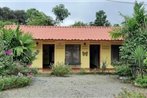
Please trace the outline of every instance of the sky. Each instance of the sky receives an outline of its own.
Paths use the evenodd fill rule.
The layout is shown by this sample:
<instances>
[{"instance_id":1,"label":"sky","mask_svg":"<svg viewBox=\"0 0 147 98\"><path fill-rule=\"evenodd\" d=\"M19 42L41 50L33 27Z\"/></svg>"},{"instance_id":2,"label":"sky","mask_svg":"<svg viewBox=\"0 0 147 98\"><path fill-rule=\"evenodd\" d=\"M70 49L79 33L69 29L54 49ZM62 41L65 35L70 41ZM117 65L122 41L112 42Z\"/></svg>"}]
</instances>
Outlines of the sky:
<instances>
[{"instance_id":1,"label":"sky","mask_svg":"<svg viewBox=\"0 0 147 98\"><path fill-rule=\"evenodd\" d=\"M110 22L112 24L121 24L119 23L123 22L123 18L120 14L120 13L124 15L131 16L133 12L133 7L135 0L10 0L0 0L0 7L8 7L14 10L26 10L30 8L35 8L40 11L41 11L50 16L54 18L55 20L55 17L52 11L52 8L59 4L64 4L67 9L68 9L71 14L68 18L67 17L61 25L66 26L73 24L76 21L82 21L86 23L88 23L95 20L95 16L96 12L100 10L104 10L106 12L107 18ZM137 0L137 1L146 3L145 4L145 8L147 8L147 0Z\"/></svg>"}]
</instances>

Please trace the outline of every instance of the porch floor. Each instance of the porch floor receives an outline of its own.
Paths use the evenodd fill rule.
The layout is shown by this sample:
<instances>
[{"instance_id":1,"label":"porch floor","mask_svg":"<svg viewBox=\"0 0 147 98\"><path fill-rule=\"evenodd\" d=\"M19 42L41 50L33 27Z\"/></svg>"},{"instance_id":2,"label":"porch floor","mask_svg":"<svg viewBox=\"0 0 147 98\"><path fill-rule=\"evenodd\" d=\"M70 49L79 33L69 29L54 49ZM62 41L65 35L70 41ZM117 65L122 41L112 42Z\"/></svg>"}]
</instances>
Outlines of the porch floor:
<instances>
[{"instance_id":1,"label":"porch floor","mask_svg":"<svg viewBox=\"0 0 147 98\"><path fill-rule=\"evenodd\" d=\"M114 74L115 73L115 69L113 68L108 68L104 71L101 70L103 69L83 69L86 71L84 72L88 74L97 73L101 73ZM48 68L44 68L46 69L39 69L39 73L51 73L52 71L52 69ZM81 68L72 68L72 73L77 74L81 72Z\"/></svg>"}]
</instances>

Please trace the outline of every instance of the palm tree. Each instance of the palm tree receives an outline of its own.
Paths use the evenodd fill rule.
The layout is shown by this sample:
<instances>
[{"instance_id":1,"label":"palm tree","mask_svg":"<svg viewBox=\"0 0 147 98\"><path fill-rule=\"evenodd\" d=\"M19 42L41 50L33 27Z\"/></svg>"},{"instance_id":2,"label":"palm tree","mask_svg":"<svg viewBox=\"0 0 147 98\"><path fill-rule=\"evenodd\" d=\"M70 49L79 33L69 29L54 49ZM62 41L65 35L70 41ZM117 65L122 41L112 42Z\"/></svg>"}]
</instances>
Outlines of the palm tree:
<instances>
[{"instance_id":1,"label":"palm tree","mask_svg":"<svg viewBox=\"0 0 147 98\"><path fill-rule=\"evenodd\" d=\"M133 59L134 57L135 62L138 66L140 70L141 76L143 79L143 75L144 63L143 63L145 59L145 54L146 52L143 47L139 46L135 49L135 50L133 54Z\"/></svg>"},{"instance_id":2,"label":"palm tree","mask_svg":"<svg viewBox=\"0 0 147 98\"><path fill-rule=\"evenodd\" d=\"M8 46L4 48L6 49L4 50L13 50L13 58L15 61L19 61L23 63L28 64L32 63L32 61L35 57L35 53L34 51L35 47L35 43L31 35L27 33L23 33L23 32L19 30L19 25L15 30L11 30L3 29L3 39L5 43L5 46Z\"/></svg>"},{"instance_id":3,"label":"palm tree","mask_svg":"<svg viewBox=\"0 0 147 98\"><path fill-rule=\"evenodd\" d=\"M125 21L125 22L122 23L121 27L119 27L113 28L115 29L111 32L110 33L111 37L115 39L119 38L123 38L125 41L125 39L130 37L133 36L134 32L140 29L142 30L142 29L146 28L146 24L147 20L145 12L145 7L144 9L143 3L138 3L136 0L134 8L134 12L133 17L124 16L124 15L121 14L121 16L123 16L123 17Z\"/></svg>"}]
</instances>

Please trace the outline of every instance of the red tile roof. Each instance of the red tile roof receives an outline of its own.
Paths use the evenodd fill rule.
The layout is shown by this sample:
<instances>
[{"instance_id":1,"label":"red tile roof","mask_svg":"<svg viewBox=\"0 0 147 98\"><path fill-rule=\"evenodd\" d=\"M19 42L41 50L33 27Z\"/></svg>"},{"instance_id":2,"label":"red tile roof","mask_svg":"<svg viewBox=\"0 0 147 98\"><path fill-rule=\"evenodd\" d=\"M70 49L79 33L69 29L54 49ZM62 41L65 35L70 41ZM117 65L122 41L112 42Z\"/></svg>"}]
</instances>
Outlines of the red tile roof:
<instances>
[{"instance_id":1,"label":"red tile roof","mask_svg":"<svg viewBox=\"0 0 147 98\"><path fill-rule=\"evenodd\" d=\"M112 27L104 27L88 26L79 27L63 26L30 26L20 25L20 29L24 32L30 33L33 37L34 39L45 40L112 40L109 33L112 29ZM8 26L4 26L8 29L14 29L18 26L14 25L6 25ZM121 40L123 39L119 39L117 40Z\"/></svg>"}]
</instances>

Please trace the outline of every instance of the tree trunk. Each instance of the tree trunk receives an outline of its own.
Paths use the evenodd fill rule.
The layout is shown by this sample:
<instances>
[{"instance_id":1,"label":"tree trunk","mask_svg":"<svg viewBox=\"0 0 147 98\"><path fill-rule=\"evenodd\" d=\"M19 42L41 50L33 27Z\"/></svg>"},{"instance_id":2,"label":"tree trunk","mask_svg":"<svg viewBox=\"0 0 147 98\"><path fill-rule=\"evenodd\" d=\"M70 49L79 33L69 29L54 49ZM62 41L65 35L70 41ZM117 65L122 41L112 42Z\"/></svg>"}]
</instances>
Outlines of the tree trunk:
<instances>
[{"instance_id":1,"label":"tree trunk","mask_svg":"<svg viewBox=\"0 0 147 98\"><path fill-rule=\"evenodd\" d=\"M143 79L144 78L143 75L143 69L141 67L141 78Z\"/></svg>"}]
</instances>

